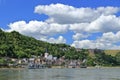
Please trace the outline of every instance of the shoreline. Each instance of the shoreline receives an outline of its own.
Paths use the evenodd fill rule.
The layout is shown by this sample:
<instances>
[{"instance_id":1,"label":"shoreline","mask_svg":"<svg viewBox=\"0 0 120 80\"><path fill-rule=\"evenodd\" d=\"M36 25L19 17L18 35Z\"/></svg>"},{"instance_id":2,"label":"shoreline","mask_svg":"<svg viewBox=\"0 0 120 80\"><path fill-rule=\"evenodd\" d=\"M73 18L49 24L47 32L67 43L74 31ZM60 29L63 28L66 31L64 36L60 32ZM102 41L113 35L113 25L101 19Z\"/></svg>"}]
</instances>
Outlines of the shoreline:
<instances>
[{"instance_id":1,"label":"shoreline","mask_svg":"<svg viewBox=\"0 0 120 80\"><path fill-rule=\"evenodd\" d=\"M87 66L89 67L85 68L86 69L98 68L102 69L100 68L120 68L120 66L109 66L111 67L107 66L103 66L97 67ZM3 69L15 69L13 70L17 69L21 70L25 69L29 69L26 67L1 67L0 70ZM51 69L62 69L67 68L70 69L68 67L60 66L52 66ZM78 68L82 69L79 67L75 68L72 69L76 69L80 69Z\"/></svg>"}]
</instances>

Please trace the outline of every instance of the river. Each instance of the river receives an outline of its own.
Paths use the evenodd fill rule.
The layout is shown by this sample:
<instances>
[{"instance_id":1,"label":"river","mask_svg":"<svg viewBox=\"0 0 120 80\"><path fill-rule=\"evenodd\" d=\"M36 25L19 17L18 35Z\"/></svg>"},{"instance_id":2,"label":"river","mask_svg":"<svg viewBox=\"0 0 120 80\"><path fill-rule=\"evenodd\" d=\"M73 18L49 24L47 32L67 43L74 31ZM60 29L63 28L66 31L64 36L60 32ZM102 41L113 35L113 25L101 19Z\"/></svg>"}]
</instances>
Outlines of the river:
<instances>
[{"instance_id":1,"label":"river","mask_svg":"<svg viewBox=\"0 0 120 80\"><path fill-rule=\"evenodd\" d=\"M120 80L120 68L102 68L98 69L94 68L77 68L79 69L75 68L76 69L71 68L71 69L66 68L64 69L0 69L0 80Z\"/></svg>"}]
</instances>

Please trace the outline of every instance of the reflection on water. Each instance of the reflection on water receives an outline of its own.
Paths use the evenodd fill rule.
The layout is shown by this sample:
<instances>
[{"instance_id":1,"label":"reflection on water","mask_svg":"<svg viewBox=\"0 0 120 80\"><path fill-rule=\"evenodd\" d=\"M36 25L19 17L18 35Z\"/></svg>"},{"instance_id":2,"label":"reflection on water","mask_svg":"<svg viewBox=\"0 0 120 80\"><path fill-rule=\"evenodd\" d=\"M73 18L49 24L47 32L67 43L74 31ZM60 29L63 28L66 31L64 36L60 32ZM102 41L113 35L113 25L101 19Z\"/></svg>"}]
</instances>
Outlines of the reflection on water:
<instances>
[{"instance_id":1,"label":"reflection on water","mask_svg":"<svg viewBox=\"0 0 120 80\"><path fill-rule=\"evenodd\" d=\"M0 80L120 80L120 68L105 68L99 69L93 68L85 69L79 68L81 69L0 69Z\"/></svg>"}]
</instances>

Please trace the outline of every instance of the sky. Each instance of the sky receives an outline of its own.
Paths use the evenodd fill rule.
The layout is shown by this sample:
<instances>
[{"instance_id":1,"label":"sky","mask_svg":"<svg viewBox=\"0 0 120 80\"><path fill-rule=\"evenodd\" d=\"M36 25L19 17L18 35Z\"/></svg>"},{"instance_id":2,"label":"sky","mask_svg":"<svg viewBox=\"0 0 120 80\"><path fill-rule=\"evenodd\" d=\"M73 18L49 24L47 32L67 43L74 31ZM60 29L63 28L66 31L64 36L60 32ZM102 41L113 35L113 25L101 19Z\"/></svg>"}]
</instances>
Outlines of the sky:
<instances>
[{"instance_id":1,"label":"sky","mask_svg":"<svg viewBox=\"0 0 120 80\"><path fill-rule=\"evenodd\" d=\"M0 0L0 28L6 32L17 31L22 34L32 37L33 37L39 40L46 41L52 43L65 43L77 48L87 48L92 49L96 48L101 49L120 49L120 0Z\"/></svg>"}]
</instances>

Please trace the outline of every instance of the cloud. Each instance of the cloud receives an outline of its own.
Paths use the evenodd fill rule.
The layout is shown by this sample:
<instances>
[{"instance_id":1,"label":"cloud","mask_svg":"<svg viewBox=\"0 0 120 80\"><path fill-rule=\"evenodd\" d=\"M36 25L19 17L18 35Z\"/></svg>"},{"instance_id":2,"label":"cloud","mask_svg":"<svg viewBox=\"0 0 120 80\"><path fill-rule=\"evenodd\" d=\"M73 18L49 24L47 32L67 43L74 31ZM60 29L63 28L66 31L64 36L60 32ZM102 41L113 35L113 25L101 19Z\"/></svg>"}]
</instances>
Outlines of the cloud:
<instances>
[{"instance_id":1,"label":"cloud","mask_svg":"<svg viewBox=\"0 0 120 80\"><path fill-rule=\"evenodd\" d=\"M86 31L91 32L110 32L111 31L116 32L120 30L120 17L116 17L115 15L109 15L107 16L101 15L99 18L89 24L89 26L86 30Z\"/></svg>"},{"instance_id":2,"label":"cloud","mask_svg":"<svg viewBox=\"0 0 120 80\"><path fill-rule=\"evenodd\" d=\"M98 41L104 43L112 43L112 44L120 42L120 32L119 30L116 34L112 32L104 33L103 34L101 38L98 38L97 42Z\"/></svg>"},{"instance_id":3,"label":"cloud","mask_svg":"<svg viewBox=\"0 0 120 80\"><path fill-rule=\"evenodd\" d=\"M76 48L80 48L93 49L97 48L100 49L114 49L115 46L117 46L110 43L104 43L106 44L98 42L91 40L82 40L80 41L75 41L70 45L76 47ZM118 49L118 48L117 47L117 49Z\"/></svg>"},{"instance_id":4,"label":"cloud","mask_svg":"<svg viewBox=\"0 0 120 80\"><path fill-rule=\"evenodd\" d=\"M88 37L90 35L86 34L76 33L77 34L73 35L73 39L76 40L80 40Z\"/></svg>"},{"instance_id":5,"label":"cloud","mask_svg":"<svg viewBox=\"0 0 120 80\"><path fill-rule=\"evenodd\" d=\"M61 25L56 23L52 23L50 24L45 22L39 21L29 21L29 23L27 23L24 21L16 21L18 22L10 23L8 26L10 27L9 31L13 31L14 30L26 35L35 37L35 38L39 39L41 37L47 36L46 37L52 36L58 34L62 34L66 32L67 32L68 28L68 25Z\"/></svg>"},{"instance_id":6,"label":"cloud","mask_svg":"<svg viewBox=\"0 0 120 80\"><path fill-rule=\"evenodd\" d=\"M66 43L66 39L62 36L59 36L57 39L53 38L53 37L48 39L46 38L41 38L40 40L52 43Z\"/></svg>"},{"instance_id":7,"label":"cloud","mask_svg":"<svg viewBox=\"0 0 120 80\"><path fill-rule=\"evenodd\" d=\"M116 34L112 32L104 33L103 34L103 35L95 40L87 40L89 39L83 40L76 40L70 45L75 47L78 48L89 48L96 49L94 48L103 49L120 49L120 45L117 45L115 44L120 42L120 32L119 30Z\"/></svg>"},{"instance_id":8,"label":"cloud","mask_svg":"<svg viewBox=\"0 0 120 80\"><path fill-rule=\"evenodd\" d=\"M44 14L49 16L49 20L48 18L47 22L54 22L62 24L66 24L81 23L90 22L95 20L100 16L102 15L100 14L105 15L111 15L116 13L120 10L119 9L118 7L108 7L110 6L106 7L90 8L89 7L85 8L81 7L82 8L78 8L71 6L58 3L58 4L43 5L39 5L35 7L35 11L33 12L40 14Z\"/></svg>"},{"instance_id":9,"label":"cloud","mask_svg":"<svg viewBox=\"0 0 120 80\"><path fill-rule=\"evenodd\" d=\"M108 32L113 31L111 32L116 32L120 30L120 17L116 17L115 15L111 15L105 16L106 15L102 15L95 20L90 23L79 23L71 24L70 26L70 30L72 30L76 33L81 32L93 33L102 32Z\"/></svg>"},{"instance_id":10,"label":"cloud","mask_svg":"<svg viewBox=\"0 0 120 80\"><path fill-rule=\"evenodd\" d=\"M79 33L86 32L86 30L89 25L89 23L73 23L75 24L70 24L70 28L68 28L76 33Z\"/></svg>"},{"instance_id":11,"label":"cloud","mask_svg":"<svg viewBox=\"0 0 120 80\"><path fill-rule=\"evenodd\" d=\"M120 8L118 7L109 7L111 6L106 7L90 8L89 7L85 8L81 7L82 8L77 8L72 6L61 4L57 3L59 4L42 5L39 5L35 7L35 11L34 11L35 13L48 15L50 17L45 21L48 23L52 23L56 22L54 23L65 24L69 24L71 26L70 29L71 30L78 33L79 32L93 32L91 33L97 32L101 32L118 31L120 28L120 18L115 16L114 14L120 11Z\"/></svg>"}]
</instances>

